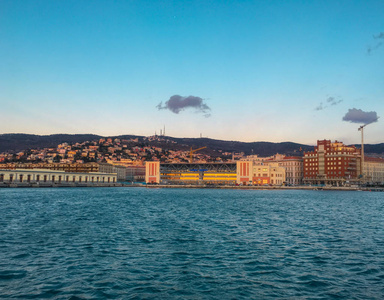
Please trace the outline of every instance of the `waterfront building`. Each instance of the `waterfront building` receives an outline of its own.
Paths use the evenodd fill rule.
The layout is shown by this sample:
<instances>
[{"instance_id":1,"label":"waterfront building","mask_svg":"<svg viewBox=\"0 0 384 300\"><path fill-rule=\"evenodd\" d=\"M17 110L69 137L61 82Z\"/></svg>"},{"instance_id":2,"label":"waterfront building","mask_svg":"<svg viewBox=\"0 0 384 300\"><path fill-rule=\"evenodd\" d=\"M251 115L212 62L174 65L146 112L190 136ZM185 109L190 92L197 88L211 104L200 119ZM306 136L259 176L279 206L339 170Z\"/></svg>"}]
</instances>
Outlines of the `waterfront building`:
<instances>
[{"instance_id":1,"label":"waterfront building","mask_svg":"<svg viewBox=\"0 0 384 300\"><path fill-rule=\"evenodd\" d=\"M135 181L139 182L145 180L145 167L143 166L130 165L128 166L122 165L118 165L107 163L100 163L99 166L99 170L100 172L109 173L116 173L117 175L117 180L120 181Z\"/></svg>"},{"instance_id":2,"label":"waterfront building","mask_svg":"<svg viewBox=\"0 0 384 300\"><path fill-rule=\"evenodd\" d=\"M60 170L34 169L15 169L9 170L0 169L0 184L9 183L15 183L20 184L24 183L31 184L43 184L48 183L52 184L81 183L88 184L97 183L115 183L117 180L117 174L111 174L95 172L82 173L80 172L67 172Z\"/></svg>"},{"instance_id":3,"label":"waterfront building","mask_svg":"<svg viewBox=\"0 0 384 300\"><path fill-rule=\"evenodd\" d=\"M146 172L145 179L146 183L160 183L160 162L158 161L153 161L149 162L146 162L145 166L146 168Z\"/></svg>"},{"instance_id":4,"label":"waterfront building","mask_svg":"<svg viewBox=\"0 0 384 300\"><path fill-rule=\"evenodd\" d=\"M181 184L236 184L236 163L161 163L158 161L150 161L145 163L145 181L148 183Z\"/></svg>"},{"instance_id":5,"label":"waterfront building","mask_svg":"<svg viewBox=\"0 0 384 300\"><path fill-rule=\"evenodd\" d=\"M330 140L318 140L316 145L313 151L305 152L303 159L304 183L313 184L321 184L342 185L350 183L358 182L361 174L361 151L354 146L345 146L342 142L336 141L332 143Z\"/></svg>"},{"instance_id":6,"label":"waterfront building","mask_svg":"<svg viewBox=\"0 0 384 300\"><path fill-rule=\"evenodd\" d=\"M146 183L153 183L188 184L206 184L221 185L219 184L232 185L238 184L241 185L282 185L285 181L285 169L277 164L262 165L248 161L240 161L224 163L161 163L157 161L146 162Z\"/></svg>"},{"instance_id":7,"label":"waterfront building","mask_svg":"<svg viewBox=\"0 0 384 300\"><path fill-rule=\"evenodd\" d=\"M363 172L365 181L371 184L384 184L384 159L382 158L370 157L365 156L364 159L364 165Z\"/></svg>"},{"instance_id":8,"label":"waterfront building","mask_svg":"<svg viewBox=\"0 0 384 300\"><path fill-rule=\"evenodd\" d=\"M20 169L40 169L59 170L67 172L80 172L84 173L95 172L99 172L99 163L7 163L5 164L0 164L0 169L13 169L11 170Z\"/></svg>"},{"instance_id":9,"label":"waterfront building","mask_svg":"<svg viewBox=\"0 0 384 300\"><path fill-rule=\"evenodd\" d=\"M247 185L252 184L253 165L254 165L253 161L245 161L241 160L236 162L236 183L238 184Z\"/></svg>"},{"instance_id":10,"label":"waterfront building","mask_svg":"<svg viewBox=\"0 0 384 300\"><path fill-rule=\"evenodd\" d=\"M140 166L132 165L126 167L126 179L127 181L136 182L144 182L145 180L145 166Z\"/></svg>"},{"instance_id":11,"label":"waterfront building","mask_svg":"<svg viewBox=\"0 0 384 300\"><path fill-rule=\"evenodd\" d=\"M100 172L109 173L113 173L113 168L115 167L111 164L107 163L99 163L99 170Z\"/></svg>"},{"instance_id":12,"label":"waterfront building","mask_svg":"<svg viewBox=\"0 0 384 300\"><path fill-rule=\"evenodd\" d=\"M117 180L120 181L126 181L126 167L124 166L115 165L113 168L113 173L116 173L117 175Z\"/></svg>"},{"instance_id":13,"label":"waterfront building","mask_svg":"<svg viewBox=\"0 0 384 300\"><path fill-rule=\"evenodd\" d=\"M261 165L257 165L253 166L253 174L252 181L253 185L282 185L286 183L286 171L284 167L279 166L279 163L275 162L268 162L268 163Z\"/></svg>"},{"instance_id":14,"label":"waterfront building","mask_svg":"<svg viewBox=\"0 0 384 300\"><path fill-rule=\"evenodd\" d=\"M285 180L287 185L301 185L303 182L303 157L297 156L287 156L279 154L277 154L264 161L264 164L274 163L277 162L279 166L285 168L286 173L285 175L286 179Z\"/></svg>"},{"instance_id":15,"label":"waterfront building","mask_svg":"<svg viewBox=\"0 0 384 300\"><path fill-rule=\"evenodd\" d=\"M277 154L272 156L266 157L260 157L257 155L250 155L242 159L246 161L252 161L253 166L265 166L264 168L260 168L254 171L256 179L254 180L252 179L253 184L260 185L265 184L269 184L274 185L281 180L275 177L277 174L274 173L273 168L269 168L268 165L273 164L274 166L277 162L278 167L283 167L285 170L284 180L283 183L290 185L298 185L302 184L303 174L303 162L302 157L296 156L286 156L281 154ZM284 172L280 168L278 172ZM267 176L259 176L259 174L263 175ZM262 169L266 169L263 172Z\"/></svg>"}]
</instances>

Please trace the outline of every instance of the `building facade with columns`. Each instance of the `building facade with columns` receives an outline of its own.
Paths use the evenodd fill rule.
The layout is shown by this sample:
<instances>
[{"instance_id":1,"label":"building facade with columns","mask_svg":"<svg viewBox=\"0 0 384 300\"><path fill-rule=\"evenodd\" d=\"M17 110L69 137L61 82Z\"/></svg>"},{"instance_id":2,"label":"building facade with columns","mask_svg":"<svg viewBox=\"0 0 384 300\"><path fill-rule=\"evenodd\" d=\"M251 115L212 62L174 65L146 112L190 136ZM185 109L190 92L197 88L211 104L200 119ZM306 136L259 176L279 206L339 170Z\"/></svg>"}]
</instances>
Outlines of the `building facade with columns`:
<instances>
[{"instance_id":1,"label":"building facade with columns","mask_svg":"<svg viewBox=\"0 0 384 300\"><path fill-rule=\"evenodd\" d=\"M0 183L28 183L32 184L45 183L53 183L57 184L66 183L115 183L117 180L117 175L104 173L92 172L87 173L73 172L72 173L58 170L36 169L22 169L8 170L0 169Z\"/></svg>"}]
</instances>

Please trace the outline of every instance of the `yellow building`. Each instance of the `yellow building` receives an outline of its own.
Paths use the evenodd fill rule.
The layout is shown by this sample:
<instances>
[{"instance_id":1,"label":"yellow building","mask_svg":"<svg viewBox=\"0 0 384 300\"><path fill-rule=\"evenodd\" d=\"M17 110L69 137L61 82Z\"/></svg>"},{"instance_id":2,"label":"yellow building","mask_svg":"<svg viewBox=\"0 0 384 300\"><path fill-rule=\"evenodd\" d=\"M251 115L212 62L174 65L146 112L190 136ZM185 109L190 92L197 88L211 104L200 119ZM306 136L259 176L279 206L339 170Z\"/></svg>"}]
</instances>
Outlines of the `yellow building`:
<instances>
[{"instance_id":1,"label":"yellow building","mask_svg":"<svg viewBox=\"0 0 384 300\"><path fill-rule=\"evenodd\" d=\"M202 184L221 184L232 185L236 184L245 185L283 185L285 182L285 168L279 166L278 163L271 163L267 165L263 165L255 164L251 161L238 161L235 163L184 163L162 164L158 162L146 162L146 183Z\"/></svg>"},{"instance_id":2,"label":"yellow building","mask_svg":"<svg viewBox=\"0 0 384 300\"><path fill-rule=\"evenodd\" d=\"M275 162L275 163L269 162L271 163L260 165L255 165L252 170L253 172L252 183L255 185L281 185L285 184L286 180L286 169L283 167L279 166L279 164Z\"/></svg>"},{"instance_id":3,"label":"yellow building","mask_svg":"<svg viewBox=\"0 0 384 300\"><path fill-rule=\"evenodd\" d=\"M191 163L183 163L161 164L157 161L152 161L150 162L146 162L146 182L149 183L190 184L236 184L236 163Z\"/></svg>"}]
</instances>

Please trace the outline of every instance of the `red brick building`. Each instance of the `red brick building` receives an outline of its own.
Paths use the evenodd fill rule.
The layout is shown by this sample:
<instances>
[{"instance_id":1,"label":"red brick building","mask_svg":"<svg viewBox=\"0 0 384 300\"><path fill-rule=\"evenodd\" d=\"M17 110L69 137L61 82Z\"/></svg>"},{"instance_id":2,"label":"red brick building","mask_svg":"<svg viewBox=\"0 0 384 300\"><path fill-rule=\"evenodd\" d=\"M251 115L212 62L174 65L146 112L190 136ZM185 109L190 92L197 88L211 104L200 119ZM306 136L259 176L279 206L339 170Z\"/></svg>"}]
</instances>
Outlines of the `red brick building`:
<instances>
[{"instance_id":1,"label":"red brick building","mask_svg":"<svg viewBox=\"0 0 384 300\"><path fill-rule=\"evenodd\" d=\"M321 184L342 185L348 182L355 182L359 180L359 175L361 175L361 150L353 146L347 146L340 142L336 141L332 143L330 140L317 140L317 146L315 146L313 151L305 152L303 159L304 183L317 184Z\"/></svg>"}]
</instances>

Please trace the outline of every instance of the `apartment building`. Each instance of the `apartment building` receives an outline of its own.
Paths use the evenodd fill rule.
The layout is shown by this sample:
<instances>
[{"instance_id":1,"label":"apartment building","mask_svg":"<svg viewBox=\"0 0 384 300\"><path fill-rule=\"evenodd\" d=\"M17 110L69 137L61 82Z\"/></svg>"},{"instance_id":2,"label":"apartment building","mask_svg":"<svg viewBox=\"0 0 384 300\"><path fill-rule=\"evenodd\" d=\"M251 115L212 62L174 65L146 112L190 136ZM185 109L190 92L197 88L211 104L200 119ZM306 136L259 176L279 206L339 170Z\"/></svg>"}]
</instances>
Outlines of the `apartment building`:
<instances>
[{"instance_id":1,"label":"apartment building","mask_svg":"<svg viewBox=\"0 0 384 300\"><path fill-rule=\"evenodd\" d=\"M264 161L264 164L273 163L278 163L279 166L285 168L286 173L285 174L286 179L285 180L287 185L301 185L303 182L303 158L299 156L286 156L281 154L277 154L272 157Z\"/></svg>"},{"instance_id":2,"label":"apartment building","mask_svg":"<svg viewBox=\"0 0 384 300\"><path fill-rule=\"evenodd\" d=\"M252 170L252 185L282 185L286 183L286 171L284 167L279 166L279 163L275 162L269 162L262 165L261 164L253 165Z\"/></svg>"},{"instance_id":3,"label":"apartment building","mask_svg":"<svg viewBox=\"0 0 384 300\"><path fill-rule=\"evenodd\" d=\"M313 151L305 152L303 159L303 171L304 175L303 182L310 184L320 184L343 185L346 183L359 181L361 173L361 150L353 146L347 146L338 141L332 142L329 140L317 140L317 146L315 146Z\"/></svg>"}]
</instances>

